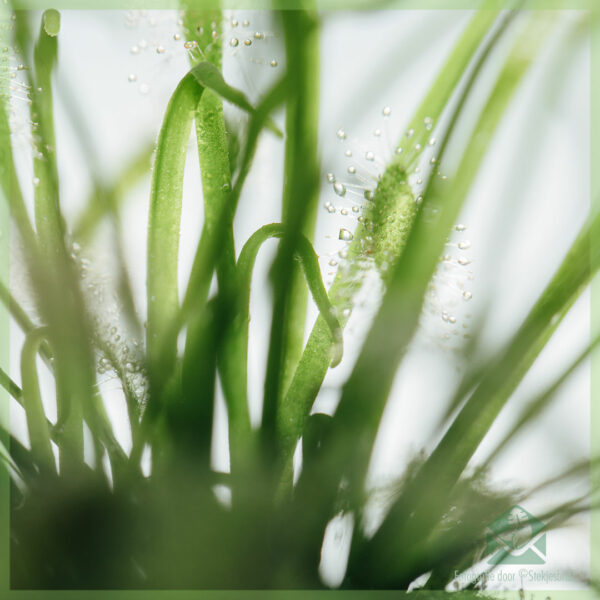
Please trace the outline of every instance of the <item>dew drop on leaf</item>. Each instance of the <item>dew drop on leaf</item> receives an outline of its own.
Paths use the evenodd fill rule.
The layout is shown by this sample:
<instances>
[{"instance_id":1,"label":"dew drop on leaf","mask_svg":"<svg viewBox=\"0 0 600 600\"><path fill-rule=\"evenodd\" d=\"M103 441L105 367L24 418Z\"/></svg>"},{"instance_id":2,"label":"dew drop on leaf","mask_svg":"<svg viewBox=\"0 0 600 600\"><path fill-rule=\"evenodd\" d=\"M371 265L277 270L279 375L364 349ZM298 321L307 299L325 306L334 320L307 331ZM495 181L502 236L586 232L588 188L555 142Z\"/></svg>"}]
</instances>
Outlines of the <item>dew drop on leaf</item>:
<instances>
[{"instance_id":1,"label":"dew drop on leaf","mask_svg":"<svg viewBox=\"0 0 600 600\"><path fill-rule=\"evenodd\" d=\"M346 194L346 190L345 186L341 183L337 181L333 183L333 187L334 191L338 196L342 197Z\"/></svg>"},{"instance_id":2,"label":"dew drop on leaf","mask_svg":"<svg viewBox=\"0 0 600 600\"><path fill-rule=\"evenodd\" d=\"M352 232L347 229L343 228L340 228L339 233L339 239L343 241L350 241L354 238Z\"/></svg>"}]
</instances>

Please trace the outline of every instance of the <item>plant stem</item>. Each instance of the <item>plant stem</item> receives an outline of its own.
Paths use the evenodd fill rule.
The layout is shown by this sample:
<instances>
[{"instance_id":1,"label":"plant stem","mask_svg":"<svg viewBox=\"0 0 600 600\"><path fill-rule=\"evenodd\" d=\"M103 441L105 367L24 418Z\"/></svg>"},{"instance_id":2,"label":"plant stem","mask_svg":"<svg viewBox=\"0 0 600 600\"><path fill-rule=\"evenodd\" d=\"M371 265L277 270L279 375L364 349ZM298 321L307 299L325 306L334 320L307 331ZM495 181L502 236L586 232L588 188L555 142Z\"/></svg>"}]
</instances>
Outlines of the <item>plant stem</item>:
<instances>
[{"instance_id":1,"label":"plant stem","mask_svg":"<svg viewBox=\"0 0 600 600\"><path fill-rule=\"evenodd\" d=\"M294 75L286 110L286 138L282 211L282 222L290 228L300 226L301 232L311 243L314 237L319 197L319 185L315 182L305 188L298 187L299 179L305 174L311 176L319 173L318 142L320 55L319 27L311 13L283 11L282 16L285 34L287 70ZM289 386L303 351L308 293L306 282L298 266L292 263L288 306L281 326L284 343L281 362L283 368L278 403L280 403ZM302 214L300 220L298 204L302 206Z\"/></svg>"},{"instance_id":2,"label":"plant stem","mask_svg":"<svg viewBox=\"0 0 600 600\"><path fill-rule=\"evenodd\" d=\"M23 398L32 453L40 469L41 473L47 475L56 473L55 462L50 443L50 433L41 399L36 363L36 357L40 346L47 334L47 330L37 329L28 334L24 343L21 358L21 374L23 385Z\"/></svg>"},{"instance_id":3,"label":"plant stem","mask_svg":"<svg viewBox=\"0 0 600 600\"><path fill-rule=\"evenodd\" d=\"M289 90L288 95L285 182L283 208L283 219L286 233L282 239L277 256L271 270L271 277L274 293L274 302L264 395L262 432L267 459L272 460L275 455L273 451L277 446L276 425L277 413L286 382L301 353L306 307L306 286L293 262L293 256L303 233L310 241L313 232L318 198L319 165L317 159L316 134L317 124L318 96L315 92L315 71L318 67L318 58L313 47L318 36L318 27L315 15L302 11L283 11L282 18L286 38L287 72L293 74L288 81Z\"/></svg>"},{"instance_id":4,"label":"plant stem","mask_svg":"<svg viewBox=\"0 0 600 600\"><path fill-rule=\"evenodd\" d=\"M147 351L151 378L155 380L158 390L163 385L175 362L176 350L176 339L170 326L179 311L178 292L178 259L183 182L186 153L193 120L203 91L192 73L188 73L180 82L169 102L159 136L152 176L152 184L148 226L147 293L148 318L147 323Z\"/></svg>"}]
</instances>

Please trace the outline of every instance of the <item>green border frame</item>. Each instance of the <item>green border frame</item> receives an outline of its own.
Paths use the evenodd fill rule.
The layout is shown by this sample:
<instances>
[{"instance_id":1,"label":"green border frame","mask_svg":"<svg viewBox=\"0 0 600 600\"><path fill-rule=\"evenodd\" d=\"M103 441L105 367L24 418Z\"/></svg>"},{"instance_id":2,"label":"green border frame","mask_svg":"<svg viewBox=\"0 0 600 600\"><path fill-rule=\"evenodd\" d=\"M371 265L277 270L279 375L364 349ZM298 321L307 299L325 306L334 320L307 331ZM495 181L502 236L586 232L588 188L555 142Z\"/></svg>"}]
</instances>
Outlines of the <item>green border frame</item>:
<instances>
[{"instance_id":1,"label":"green border frame","mask_svg":"<svg viewBox=\"0 0 600 600\"><path fill-rule=\"evenodd\" d=\"M9 477L6 469L0 469L0 600L64 599L69 600L100 600L108 597L112 600L137 600L142 598L156 600L241 600L241 598L255 600L311 600L339 598L346 600L409 598L440 598L449 596L446 592L408 593L400 591L371 591L283 590L279 591L245 590L228 591L224 590L38 590L26 591L10 589L9 564ZM580 10L589 12L590 67L590 197L591 208L600 209L600 172L591 167L600 163L600 0L529 0L526 9L541 10ZM173 9L179 7L179 0L53 0L14 0L13 7L17 9L41 10L49 7L60 9ZM479 8L479 0L374 0L367 9L471 10ZM600 396L600 348L591 356L590 450L591 456L600 456L600 408L594 404ZM6 202L0 202L0 280L9 283L10 220ZM303 6L305 0L226 0L226 9L295 9ZM526 591L526 598L537 600L598 600L600 593L588 589L577 591L558 591L548 590ZM600 513L596 511L591 514L590 531L591 577L600 577ZM8 372L10 363L9 342L9 315L4 306L0 304L0 365ZM590 326L593 333L600 332L600 305L597 301L600 297L600 277L596 277L591 286ZM8 29L3 26L11 18L7 0L0 0L0 68L9 55L3 51L8 45ZM316 0L317 8L324 10L365 10L365 0ZM8 394L0 387L0 422L8 423ZM488 595L508 600L518 600L522 598L519 591L487 592ZM198 4L204 8L223 6L221 0L199 0ZM493 8L509 8L509 0L496 0ZM457 598L476 597L476 593L461 593ZM600 474L590 484L600 487ZM600 243L600 239L593 239L591 244ZM0 432L0 442L7 443Z\"/></svg>"}]
</instances>

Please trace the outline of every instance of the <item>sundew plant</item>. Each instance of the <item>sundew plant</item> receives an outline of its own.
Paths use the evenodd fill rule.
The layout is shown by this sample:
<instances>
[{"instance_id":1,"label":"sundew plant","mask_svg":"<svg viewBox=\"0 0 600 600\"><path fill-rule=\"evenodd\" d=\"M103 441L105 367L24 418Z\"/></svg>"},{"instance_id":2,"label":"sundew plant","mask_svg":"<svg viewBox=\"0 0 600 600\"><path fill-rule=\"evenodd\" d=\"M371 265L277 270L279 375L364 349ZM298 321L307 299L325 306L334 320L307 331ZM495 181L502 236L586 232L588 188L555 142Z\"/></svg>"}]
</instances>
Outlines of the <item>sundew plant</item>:
<instances>
[{"instance_id":1,"label":"sundew plant","mask_svg":"<svg viewBox=\"0 0 600 600\"><path fill-rule=\"evenodd\" d=\"M484 2L478 11L335 13L304 10L238 11L207 9L190 0L177 10L83 13L2 9L0 185L10 236L10 272L1 281L0 298L11 325L10 365L2 369L1 464L10 486L10 586L14 589L393 589L485 594L497 589L536 590L536 580L506 575L527 551L563 570L557 587L594 585L586 564L586 528L596 501L594 459L589 448L586 365L598 339L588 334L587 293L600 262L595 234L600 223L584 189L569 177L587 177L585 142L569 132L572 98L586 97L578 74L585 63L589 17L581 12L502 10ZM556 160L540 170L545 144L555 147ZM504 241L512 229L522 244L516 256ZM485 183L501 181L495 206ZM76 78L77 43L86 44ZM100 38L97 63L85 61ZM535 187L544 168L549 184ZM135 111L93 108L128 105Z\"/></svg>"}]
</instances>

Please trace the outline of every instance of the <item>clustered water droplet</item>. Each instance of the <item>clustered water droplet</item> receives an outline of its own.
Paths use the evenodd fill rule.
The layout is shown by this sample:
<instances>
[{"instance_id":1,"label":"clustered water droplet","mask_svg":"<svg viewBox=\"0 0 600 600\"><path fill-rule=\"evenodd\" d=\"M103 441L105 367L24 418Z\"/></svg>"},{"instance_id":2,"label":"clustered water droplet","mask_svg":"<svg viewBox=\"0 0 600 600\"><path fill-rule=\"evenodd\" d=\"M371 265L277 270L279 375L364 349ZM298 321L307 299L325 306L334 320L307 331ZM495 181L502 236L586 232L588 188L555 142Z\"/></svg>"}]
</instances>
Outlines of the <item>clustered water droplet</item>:
<instances>
[{"instance_id":1,"label":"clustered water droplet","mask_svg":"<svg viewBox=\"0 0 600 600\"><path fill-rule=\"evenodd\" d=\"M346 187L341 183L339 181L335 181L333 184L333 188L335 193L339 196L341 197L345 196L346 192Z\"/></svg>"},{"instance_id":2,"label":"clustered water droplet","mask_svg":"<svg viewBox=\"0 0 600 600\"><path fill-rule=\"evenodd\" d=\"M349 230L345 228L340 228L338 236L339 239L343 241L351 241L354 237L352 232Z\"/></svg>"}]
</instances>

